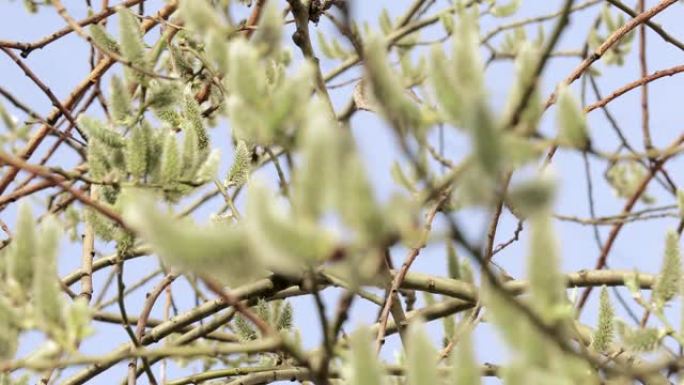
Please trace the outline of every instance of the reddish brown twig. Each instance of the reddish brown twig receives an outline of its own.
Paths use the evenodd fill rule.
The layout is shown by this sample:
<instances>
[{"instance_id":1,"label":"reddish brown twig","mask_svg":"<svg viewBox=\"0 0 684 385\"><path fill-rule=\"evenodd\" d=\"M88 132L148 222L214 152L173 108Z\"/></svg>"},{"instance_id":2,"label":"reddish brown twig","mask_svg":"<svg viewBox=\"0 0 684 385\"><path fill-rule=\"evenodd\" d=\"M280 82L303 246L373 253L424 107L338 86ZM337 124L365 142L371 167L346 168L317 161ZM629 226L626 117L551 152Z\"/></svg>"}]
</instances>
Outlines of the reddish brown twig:
<instances>
[{"instance_id":1,"label":"reddish brown twig","mask_svg":"<svg viewBox=\"0 0 684 385\"><path fill-rule=\"evenodd\" d=\"M657 71L652 74L627 84L600 100L586 107L584 111L588 113L598 108L603 107L615 99L632 90L639 87L661 78L664 77L672 76L679 73L684 72L684 65L680 65L668 69Z\"/></svg>"},{"instance_id":2,"label":"reddish brown twig","mask_svg":"<svg viewBox=\"0 0 684 385\"><path fill-rule=\"evenodd\" d=\"M603 42L600 46L596 48L592 54L579 64L561 84L568 85L572 83L580 77L593 63L597 61L614 45L618 42L626 35L641 24L647 21L670 6L677 2L677 0L663 0L655 6L640 14L620 27ZM544 108L550 107L556 100L556 91L549 96Z\"/></svg>"},{"instance_id":3,"label":"reddish brown twig","mask_svg":"<svg viewBox=\"0 0 684 385\"><path fill-rule=\"evenodd\" d=\"M0 40L0 47L4 47L22 50L21 56L25 58L35 49L40 49L53 42L74 31L71 25L66 27L47 36L33 43L29 43L6 41ZM100 22L116 12L116 7L105 7L100 13L91 16L77 22L77 26L84 27L91 24ZM116 6L131 7L146 0L127 0Z\"/></svg>"},{"instance_id":4,"label":"reddish brown twig","mask_svg":"<svg viewBox=\"0 0 684 385\"><path fill-rule=\"evenodd\" d=\"M24 170L30 173L35 174L50 181L72 195L83 204L92 208L96 211L113 221L124 229L130 230L119 214L109 207L99 202L92 199L81 191L71 187L66 183L66 178L60 175L56 175L44 167L30 164L19 158L10 155L0 151L0 161L11 166L17 170Z\"/></svg>"},{"instance_id":5,"label":"reddish brown twig","mask_svg":"<svg viewBox=\"0 0 684 385\"><path fill-rule=\"evenodd\" d=\"M379 319L379 327L376 339L376 347L379 352L385 335L388 320L394 297L401 286L412 264L419 254L421 249L426 245L428 236L431 230L432 223L438 211L449 196L449 192L444 192L440 198L426 215L425 225L423 237L419 245L411 249L400 269L396 274L393 279Z\"/></svg>"},{"instance_id":6,"label":"reddish brown twig","mask_svg":"<svg viewBox=\"0 0 684 385\"><path fill-rule=\"evenodd\" d=\"M654 177L658 171L671 157L671 154L655 161L647 174L636 189L632 195L625 204L621 214L627 214L631 211L645 191L647 186ZM595 269L600 269L604 268L607 262L608 256L617 237L625 223L621 221L613 225L607 239L602 248L596 262ZM593 287L587 287L583 292L577 304L577 309L578 317L589 296ZM671 147L680 145L684 140L684 134L682 134L669 146Z\"/></svg>"},{"instance_id":7,"label":"reddish brown twig","mask_svg":"<svg viewBox=\"0 0 684 385\"><path fill-rule=\"evenodd\" d=\"M61 103L65 109L71 110L85 93L89 89L96 84L98 79L116 62L110 58L104 58L98 64L92 72L83 80L76 87L65 101ZM37 132L32 135L26 146L19 155L23 159L28 159L36 150L50 130L50 128L59 118L62 114L60 110L55 110L46 118L46 124L42 125ZM18 167L11 167L0 180L0 194L3 193L14 179L19 171ZM178 4L177 0L172 0L160 10L157 15L159 19L164 19L169 17L176 9ZM141 28L145 33L159 23L154 19L147 19L142 23Z\"/></svg>"}]
</instances>

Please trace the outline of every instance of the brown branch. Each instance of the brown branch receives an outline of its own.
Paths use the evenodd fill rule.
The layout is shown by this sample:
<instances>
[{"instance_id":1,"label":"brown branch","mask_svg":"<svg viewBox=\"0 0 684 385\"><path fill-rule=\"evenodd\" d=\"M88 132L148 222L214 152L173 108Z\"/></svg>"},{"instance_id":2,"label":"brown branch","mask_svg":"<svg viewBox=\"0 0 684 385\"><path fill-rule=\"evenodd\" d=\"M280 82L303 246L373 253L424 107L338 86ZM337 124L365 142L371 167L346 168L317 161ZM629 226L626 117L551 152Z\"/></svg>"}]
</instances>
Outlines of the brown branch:
<instances>
[{"instance_id":1,"label":"brown branch","mask_svg":"<svg viewBox=\"0 0 684 385\"><path fill-rule=\"evenodd\" d=\"M72 109L85 93L89 89L96 84L98 79L116 62L110 58L104 58L99 62L95 68L86 78L81 81L61 105L66 109ZM50 130L50 128L59 118L62 114L60 110L54 110L46 119L46 123L41 126L38 131L33 134L26 146L18 155L23 159L28 159L36 150ZM0 180L0 194L2 194L14 179L19 171L18 167L11 167ZM164 19L168 17L177 9L178 0L171 0L157 13L158 19ZM157 25L158 21L154 19L147 19L142 23L141 27L144 32L147 32Z\"/></svg>"},{"instance_id":2,"label":"brown branch","mask_svg":"<svg viewBox=\"0 0 684 385\"><path fill-rule=\"evenodd\" d=\"M35 49L40 49L53 42L74 31L71 25L66 27L47 36L33 43L27 43L6 41L0 40L0 47L4 47L22 50L21 56L25 58ZM106 7L99 13L86 18L77 22L78 26L83 27L95 23L97 23L107 18L116 12L116 7ZM146 0L127 0L116 6L131 7Z\"/></svg>"},{"instance_id":3,"label":"brown branch","mask_svg":"<svg viewBox=\"0 0 684 385\"><path fill-rule=\"evenodd\" d=\"M10 57L21 69L25 74L28 77L43 91L49 99L54 107L58 109L70 122L76 126L76 121L69 111L59 100L45 83L43 83L37 75L16 55L9 49L4 47L0 47L0 50ZM82 136L85 138L84 134L79 130Z\"/></svg>"},{"instance_id":4,"label":"brown branch","mask_svg":"<svg viewBox=\"0 0 684 385\"><path fill-rule=\"evenodd\" d=\"M649 151L652 147L652 143L649 127L649 114L648 91L648 83L644 83L641 89L642 125L642 131L644 144L644 148ZM640 74L641 78L644 78L648 76L646 28L645 23L639 26L639 52ZM643 13L645 9L645 0L638 0L638 12Z\"/></svg>"},{"instance_id":5,"label":"brown branch","mask_svg":"<svg viewBox=\"0 0 684 385\"><path fill-rule=\"evenodd\" d=\"M57 11L58 13L73 30L93 47L97 48L101 53L110 58L137 72L153 78L159 78L167 80L179 80L179 79L155 73L139 66L135 65L133 62L110 50L106 47L98 43L78 25L77 21L71 17L62 3L61 0L51 0L53 6ZM101 95L98 91L96 94Z\"/></svg>"},{"instance_id":6,"label":"brown branch","mask_svg":"<svg viewBox=\"0 0 684 385\"><path fill-rule=\"evenodd\" d=\"M684 51L684 43L678 40L666 32L660 25L653 22L649 20L643 22L666 42L674 46L683 51ZM638 16L638 13L633 10L618 0L605 0L633 18Z\"/></svg>"},{"instance_id":7,"label":"brown branch","mask_svg":"<svg viewBox=\"0 0 684 385\"><path fill-rule=\"evenodd\" d=\"M169 286L178 276L177 274L169 273L148 293L136 326L135 334L137 341L141 341L143 337L147 322L153 307L157 299L167 286ZM135 385L137 377L136 373L137 365L137 357L132 359L128 367L129 372L128 373L129 385ZM149 367L149 363L143 363L146 365Z\"/></svg>"},{"instance_id":8,"label":"brown branch","mask_svg":"<svg viewBox=\"0 0 684 385\"><path fill-rule=\"evenodd\" d=\"M626 35L641 24L647 21L670 6L677 2L677 0L663 0L655 6L640 14L620 27L603 42L592 54L579 64L561 84L568 85L572 83L580 77L591 65L602 57L604 53L608 51L611 47L622 39ZM545 104L546 109L556 102L557 91L550 95Z\"/></svg>"},{"instance_id":9,"label":"brown branch","mask_svg":"<svg viewBox=\"0 0 684 385\"><path fill-rule=\"evenodd\" d=\"M422 238L419 245L411 249L408 254L398 273L393 279L379 319L379 327L376 339L376 349L379 351L382 345L385 335L387 323L392 305L395 297L412 264L419 254L421 249L426 246L427 240L430 233L433 221L437 213L450 195L447 190L434 205L431 210L427 213Z\"/></svg>"},{"instance_id":10,"label":"brown branch","mask_svg":"<svg viewBox=\"0 0 684 385\"><path fill-rule=\"evenodd\" d=\"M668 69L657 71L650 75L646 76L627 84L600 100L586 107L584 110L587 113L599 108L603 107L615 99L630 91L660 78L672 76L679 73L684 72L684 65L680 65Z\"/></svg>"},{"instance_id":11,"label":"brown branch","mask_svg":"<svg viewBox=\"0 0 684 385\"><path fill-rule=\"evenodd\" d=\"M643 193L645 192L646 188L658 171L672 156L666 156L655 161L649 171L648 175L645 176L635 191L625 204L621 215L629 214ZM607 262L608 256L617 237L624 225L624 222L619 222L614 224L602 249L598 257L595 265L595 269L600 269L604 268ZM588 299L593 287L587 287L583 292L577 304L577 310L578 316ZM670 147L677 146L684 141L684 134L681 134Z\"/></svg>"},{"instance_id":12,"label":"brown branch","mask_svg":"<svg viewBox=\"0 0 684 385\"><path fill-rule=\"evenodd\" d=\"M111 208L97 201L93 200L81 191L68 186L65 182L66 178L62 176L54 174L47 169L43 167L30 164L21 159L0 151L0 160L3 164L7 164L18 170L24 170L32 174L38 175L50 181L55 185L61 188L72 195L83 204L92 208L96 211L113 221L124 229L130 231L129 228L118 213Z\"/></svg>"}]
</instances>

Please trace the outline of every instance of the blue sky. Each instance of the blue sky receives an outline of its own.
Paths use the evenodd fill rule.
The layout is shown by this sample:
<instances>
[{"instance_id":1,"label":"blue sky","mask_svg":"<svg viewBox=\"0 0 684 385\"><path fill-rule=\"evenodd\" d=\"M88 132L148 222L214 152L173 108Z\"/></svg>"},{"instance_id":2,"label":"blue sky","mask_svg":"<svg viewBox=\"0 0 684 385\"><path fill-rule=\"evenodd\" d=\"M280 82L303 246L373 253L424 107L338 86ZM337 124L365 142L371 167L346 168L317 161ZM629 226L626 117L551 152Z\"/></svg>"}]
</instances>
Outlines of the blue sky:
<instances>
[{"instance_id":1,"label":"blue sky","mask_svg":"<svg viewBox=\"0 0 684 385\"><path fill-rule=\"evenodd\" d=\"M88 45L73 33L46 48L32 53L26 62L49 86L60 99L64 99L88 71ZM368 112L359 112L352 120L353 131L379 198L384 199L399 189L390 178L389 167L400 155L392 132L382 119ZM610 267L657 272L662 254L665 231L678 225L675 219L667 218L629 224L623 229L609 259ZM684 75L654 81L650 86L651 131L655 147L664 147L684 129L684 115L681 110ZM0 6L0 40L33 41L63 27L63 22L52 8L44 8L36 15L27 15L19 1L1 1ZM588 217L583 160L579 154L561 150L554 159L553 168L559 184L556 213ZM559 239L564 271L592 268L598 255L591 227L558 221L555 226ZM44 116L49 110L50 104L46 97L5 55L0 60L0 84ZM639 90L634 90L608 106L618 119L628 139L637 149L642 150ZM488 70L486 78L492 109L498 112L503 110L514 73L511 61L496 61ZM604 96L640 76L634 48L623 67L608 67L600 62L595 65L603 74L598 81ZM591 163L598 216L620 213L624 200L616 198L602 175L607 164L592 158ZM684 53L647 30L649 72L684 63ZM570 26L562 37L559 48L566 50L580 49L600 6L595 6L572 15ZM355 18L368 21L376 30L378 13L385 6L393 17L400 15L411 2L407 0L359 1L355 2ZM296 326L302 330L305 344L311 346L320 341L317 321L312 306L313 300L308 297L292 300L296 307ZM126 336L119 326L100 325L99 334L84 343L82 351L93 354L103 353L123 342ZM605 151L615 150L618 141L600 110L589 114L590 134L595 146ZM523 232L521 240L497 256L496 261L515 277L524 277L527 233ZM424 249L411 271L445 275L445 250L440 243ZM482 324L476 334L476 347L482 360L497 363L504 357L499 342L487 324ZM543 74L544 97L579 64L578 58L554 58ZM678 3L654 19L672 35L684 41L684 5ZM482 239L487 213L479 209L468 209L456 216L472 240ZM553 12L560 8L562 2L527 0L515 19ZM212 137L222 150L223 169L227 168L231 154L227 123L224 118L212 132ZM378 313L376 307L358 301L346 330L351 331L354 325L372 322ZM127 265L126 281L134 282L158 266L154 259L132 261ZM80 249L66 242L60 260L60 272L64 274L79 266ZM447 127L445 154L456 159L467 149L467 144ZM193 305L188 286L181 281L173 285L175 298L183 309ZM507 212L498 231L497 243L509 238L518 222ZM667 168L678 186L684 184L684 159L680 158L668 163ZM673 203L673 197L655 182L647 191L657 199L657 206ZM121 378L126 366L118 365L92 383L110 383ZM544 116L540 130L548 136L555 131L555 111L552 107ZM84 1L69 0L64 3L76 18L85 16ZM76 158L65 151L61 156L53 158L51 165L71 168ZM331 93L338 109L347 102L351 88L342 88ZM512 19L482 18L481 31L485 32ZM393 350L399 349L398 338L391 337L385 347L383 357L393 360ZM16 205L10 205L0 216L7 224L13 225ZM443 36L442 27L438 24L424 31L423 39ZM592 324L597 314L593 311L595 303L591 300L582 321ZM397 247L392 254L398 264L402 262L406 251ZM334 310L336 293L332 290L326 297L330 311ZM330 23L323 20L318 27L325 33L333 33ZM136 309L142 300L140 295L127 302L129 308ZM337 79L333 83L357 76L360 72L356 69ZM215 203L197 215L205 217L220 206ZM324 73L336 66L335 62L321 60ZM26 339L23 351L34 344L38 336L30 335ZM95 276L97 289L107 275L101 272ZM152 1L146 6L148 10L157 9L161 1ZM182 370L174 368L170 373L170 378L178 377ZM440 10L448 2L439 0L433 10ZM599 228L604 239L610 227ZM435 231L445 228L438 218ZM552 23L543 24L548 36ZM157 307L153 314L158 317L162 311ZM149 35L154 39L159 33L155 30ZM572 88L579 93L579 81ZM265 170L266 177L272 176L272 171ZM648 8L658 1L647 1ZM535 26L527 31L534 35ZM439 327L434 328L435 341ZM40 152L31 159L40 159ZM626 1L631 7L636 1ZM190 365L196 370L200 365Z\"/></svg>"}]
</instances>

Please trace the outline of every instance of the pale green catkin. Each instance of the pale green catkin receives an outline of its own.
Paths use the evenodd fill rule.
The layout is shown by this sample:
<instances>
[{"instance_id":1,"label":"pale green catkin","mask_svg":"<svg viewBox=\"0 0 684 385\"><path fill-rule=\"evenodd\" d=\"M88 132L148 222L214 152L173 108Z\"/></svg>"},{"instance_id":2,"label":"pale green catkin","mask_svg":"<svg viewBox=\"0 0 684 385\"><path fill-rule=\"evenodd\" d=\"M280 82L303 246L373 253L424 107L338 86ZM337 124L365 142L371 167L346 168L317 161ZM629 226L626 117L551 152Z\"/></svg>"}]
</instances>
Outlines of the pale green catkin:
<instances>
[{"instance_id":1,"label":"pale green catkin","mask_svg":"<svg viewBox=\"0 0 684 385\"><path fill-rule=\"evenodd\" d=\"M604 285L601 289L599 301L599 313L598 324L595 332L594 333L592 344L591 343L592 348L599 352L605 352L609 347L614 337L614 311L612 306L607 288Z\"/></svg>"},{"instance_id":2,"label":"pale green catkin","mask_svg":"<svg viewBox=\"0 0 684 385\"><path fill-rule=\"evenodd\" d=\"M668 231L665 243L665 250L660 274L658 275L653 292L653 296L656 306L661 307L672 299L678 294L681 283L681 276L682 272L681 263L681 256L679 248L679 237L676 231Z\"/></svg>"}]
</instances>

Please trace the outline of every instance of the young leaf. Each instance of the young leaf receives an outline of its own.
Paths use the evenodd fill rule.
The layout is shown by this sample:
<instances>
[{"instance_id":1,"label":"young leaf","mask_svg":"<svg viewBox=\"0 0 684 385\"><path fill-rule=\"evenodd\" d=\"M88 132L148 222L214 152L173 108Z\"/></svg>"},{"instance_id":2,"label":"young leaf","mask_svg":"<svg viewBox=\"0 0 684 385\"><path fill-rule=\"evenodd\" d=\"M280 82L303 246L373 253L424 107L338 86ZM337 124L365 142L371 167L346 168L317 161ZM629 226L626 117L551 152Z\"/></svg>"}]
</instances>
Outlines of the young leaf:
<instances>
[{"instance_id":1,"label":"young leaf","mask_svg":"<svg viewBox=\"0 0 684 385\"><path fill-rule=\"evenodd\" d=\"M550 177L544 175L532 180L521 183L513 188L508 196L509 202L515 211L517 215L522 215L522 217L529 217L549 209L552 203L556 186L554 182Z\"/></svg>"},{"instance_id":2,"label":"young leaf","mask_svg":"<svg viewBox=\"0 0 684 385\"><path fill-rule=\"evenodd\" d=\"M381 108L383 115L401 132L407 132L411 129L419 128L422 124L421 112L416 104L408 98L401 81L396 81L400 78L388 63L385 44L379 36L375 35L370 37L365 45L366 61L366 72L375 100Z\"/></svg>"},{"instance_id":3,"label":"young leaf","mask_svg":"<svg viewBox=\"0 0 684 385\"><path fill-rule=\"evenodd\" d=\"M276 3L266 3L266 5L262 15L256 32L254 36L254 42L259 46L264 47L267 55L278 51L282 40L283 19L281 11Z\"/></svg>"},{"instance_id":4,"label":"young leaf","mask_svg":"<svg viewBox=\"0 0 684 385\"><path fill-rule=\"evenodd\" d=\"M451 384L456 385L478 385L482 383L480 370L474 354L470 333L466 331L463 335L451 356L451 364L453 369L451 372Z\"/></svg>"},{"instance_id":5,"label":"young leaf","mask_svg":"<svg viewBox=\"0 0 684 385\"><path fill-rule=\"evenodd\" d=\"M531 234L530 247L527 267L533 306L545 319L550 320L553 316L553 309L562 303L565 298L565 284L564 279L560 272L560 263L556 241L553 232L553 227L550 215L544 214L538 214L531 218Z\"/></svg>"},{"instance_id":6,"label":"young leaf","mask_svg":"<svg viewBox=\"0 0 684 385\"><path fill-rule=\"evenodd\" d=\"M521 101L524 92L531 82L536 82L534 90L527 102L524 109L520 115L518 124L516 128L516 132L522 135L528 135L536 132L539 121L543 112L543 107L540 94L538 87L539 80L535 78L533 71L539 58L539 50L531 43L524 41L517 50L517 55L515 63L516 73L516 79L508 98L505 116L506 122L510 119Z\"/></svg>"},{"instance_id":7,"label":"young leaf","mask_svg":"<svg viewBox=\"0 0 684 385\"><path fill-rule=\"evenodd\" d=\"M92 321L92 311L84 297L78 297L67 306L65 313L65 322L66 328L65 332L67 344L67 347L75 347L88 336L92 335L95 331L91 325Z\"/></svg>"},{"instance_id":8,"label":"young leaf","mask_svg":"<svg viewBox=\"0 0 684 385\"><path fill-rule=\"evenodd\" d=\"M14 306L7 302L4 296L0 298L0 360L9 360L13 358L16 352L18 346L19 334L17 327L17 323Z\"/></svg>"},{"instance_id":9,"label":"young leaf","mask_svg":"<svg viewBox=\"0 0 684 385\"><path fill-rule=\"evenodd\" d=\"M189 24L190 27L202 33L221 28L222 23L218 16L220 14L214 8L208 0L195 0L187 2L185 1L180 2L180 13L185 21Z\"/></svg>"},{"instance_id":10,"label":"young leaf","mask_svg":"<svg viewBox=\"0 0 684 385\"><path fill-rule=\"evenodd\" d=\"M658 347L660 340L667 334L663 331L655 328L631 328L620 321L617 325L617 329L621 337L623 343L628 349L639 352L643 352L652 351Z\"/></svg>"},{"instance_id":11,"label":"young leaf","mask_svg":"<svg viewBox=\"0 0 684 385\"><path fill-rule=\"evenodd\" d=\"M348 356L350 367L350 371L345 371L347 383L351 385L386 385L387 381L380 363L371 344L371 335L368 329L359 329L352 334L350 338L350 352Z\"/></svg>"},{"instance_id":12,"label":"young leaf","mask_svg":"<svg viewBox=\"0 0 684 385\"><path fill-rule=\"evenodd\" d=\"M507 17L513 15L519 9L521 4L522 4L522 0L510 0L507 4L501 5L495 5L490 11L493 16L498 17Z\"/></svg>"},{"instance_id":13,"label":"young leaf","mask_svg":"<svg viewBox=\"0 0 684 385\"><path fill-rule=\"evenodd\" d=\"M170 264L183 270L207 275L215 277L232 286L239 285L264 276L265 272L258 261L247 250L245 229L241 227L233 227L222 224L218 224L200 227L187 221L182 221L163 214L157 211L148 197L136 198L130 196L125 204L124 217L140 234L150 245L152 249Z\"/></svg>"},{"instance_id":14,"label":"young leaf","mask_svg":"<svg viewBox=\"0 0 684 385\"><path fill-rule=\"evenodd\" d=\"M254 182L250 187L247 208L248 215L245 221L247 236L251 251L268 267L286 274L297 274L304 266L327 259L331 254L334 246L333 237L314 222L308 219L289 214L278 205L270 191L264 186Z\"/></svg>"},{"instance_id":15,"label":"young leaf","mask_svg":"<svg viewBox=\"0 0 684 385\"><path fill-rule=\"evenodd\" d=\"M678 294L681 283L681 276L682 272L681 263L681 257L679 247L679 235L674 231L669 231L666 236L666 243L664 256L660 274L658 276L653 291L653 295L656 306L660 308Z\"/></svg>"},{"instance_id":16,"label":"young leaf","mask_svg":"<svg viewBox=\"0 0 684 385\"><path fill-rule=\"evenodd\" d=\"M684 189L679 188L677 191L677 203L679 211L679 214L682 219L684 219Z\"/></svg>"},{"instance_id":17,"label":"young leaf","mask_svg":"<svg viewBox=\"0 0 684 385\"><path fill-rule=\"evenodd\" d=\"M559 142L576 148L583 149L587 147L589 143L589 138L588 138L586 117L579 104L571 93L569 87L565 86L559 89L558 94L558 104L557 119L560 130L558 137Z\"/></svg>"},{"instance_id":18,"label":"young leaf","mask_svg":"<svg viewBox=\"0 0 684 385\"><path fill-rule=\"evenodd\" d=\"M458 255L455 247L452 242L447 242L447 268L450 278L455 279L461 279L461 274Z\"/></svg>"},{"instance_id":19,"label":"young leaf","mask_svg":"<svg viewBox=\"0 0 684 385\"><path fill-rule=\"evenodd\" d=\"M614 311L612 306L607 288L604 285L601 289L599 301L599 314L598 325L593 337L592 348L598 352L605 352L612 342L614 335Z\"/></svg>"},{"instance_id":20,"label":"young leaf","mask_svg":"<svg viewBox=\"0 0 684 385\"><path fill-rule=\"evenodd\" d=\"M323 210L330 208L335 204L343 182L342 174L344 153L344 148L349 144L348 140L329 117L325 110L311 108L311 113L301 135L302 165L293 180L293 205L298 213L312 219L317 219ZM318 103L317 106L324 107Z\"/></svg>"},{"instance_id":21,"label":"young leaf","mask_svg":"<svg viewBox=\"0 0 684 385\"><path fill-rule=\"evenodd\" d=\"M57 266L57 254L59 246L59 239L61 235L61 228L54 218L48 217L41 227L37 253L34 262L33 299L34 299L40 322L47 332L52 333L57 331L63 326L63 322L61 294L58 283Z\"/></svg>"},{"instance_id":22,"label":"young leaf","mask_svg":"<svg viewBox=\"0 0 684 385\"><path fill-rule=\"evenodd\" d=\"M216 149L210 152L206 159L201 165L198 169L194 179L196 181L203 183L214 180L218 171L220 160L220 151Z\"/></svg>"},{"instance_id":23,"label":"young leaf","mask_svg":"<svg viewBox=\"0 0 684 385\"><path fill-rule=\"evenodd\" d=\"M410 325L408 330L407 353L407 385L436 384L440 383L437 374L437 353L430 340L421 322L415 322Z\"/></svg>"},{"instance_id":24,"label":"young leaf","mask_svg":"<svg viewBox=\"0 0 684 385\"><path fill-rule=\"evenodd\" d=\"M429 80L436 97L441 113L452 123L459 126L462 122L464 105L462 100L465 96L459 91L460 86L455 78L455 74L452 69L453 65L446 56L442 48L438 46L434 46L431 52L430 68L429 73Z\"/></svg>"}]
</instances>

